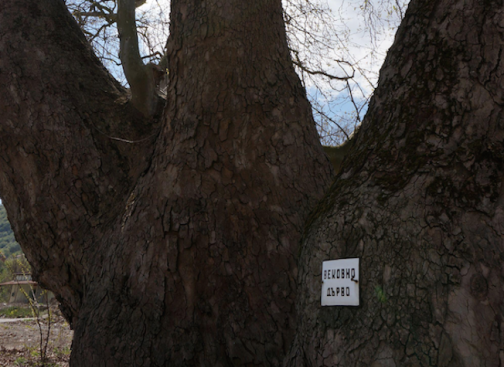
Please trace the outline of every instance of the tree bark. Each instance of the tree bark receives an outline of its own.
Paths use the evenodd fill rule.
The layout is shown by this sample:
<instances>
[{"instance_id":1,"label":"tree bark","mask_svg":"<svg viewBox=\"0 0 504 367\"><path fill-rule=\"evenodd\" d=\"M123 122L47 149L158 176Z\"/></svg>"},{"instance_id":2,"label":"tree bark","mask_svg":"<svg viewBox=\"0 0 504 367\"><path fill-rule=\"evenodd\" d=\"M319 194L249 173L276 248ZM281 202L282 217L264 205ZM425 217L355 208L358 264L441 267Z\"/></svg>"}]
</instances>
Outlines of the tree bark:
<instances>
[{"instance_id":1,"label":"tree bark","mask_svg":"<svg viewBox=\"0 0 504 367\"><path fill-rule=\"evenodd\" d=\"M131 104L147 118L152 117L156 112L158 100L156 93L156 82L153 68L153 65L145 65L141 57L136 24L136 15L135 11L137 5L135 0L118 0L117 5L117 28L120 40L120 58L125 77L130 87L131 99Z\"/></svg>"},{"instance_id":2,"label":"tree bark","mask_svg":"<svg viewBox=\"0 0 504 367\"><path fill-rule=\"evenodd\" d=\"M244 365L279 366L293 338L298 248L302 226L310 209L322 195L330 179L330 165L321 148L307 98L289 59L280 0L228 1L173 0L168 48L169 79L168 99L164 113L149 120L132 107L124 90L112 79L93 54L62 1L3 0L0 6L0 143L3 149L0 164L0 192L17 238L35 271L35 279L56 294L75 332L71 360L71 366L225 366Z\"/></svg>"},{"instance_id":3,"label":"tree bark","mask_svg":"<svg viewBox=\"0 0 504 367\"><path fill-rule=\"evenodd\" d=\"M286 366L458 366L500 366L504 364L503 306L504 214L504 178L503 71L504 17L502 1L456 0L416 1L412 0L381 72L379 84L361 128L338 177L310 219L310 226L303 240L300 266L297 333ZM320 307L322 260L360 257L360 307Z\"/></svg>"}]
</instances>

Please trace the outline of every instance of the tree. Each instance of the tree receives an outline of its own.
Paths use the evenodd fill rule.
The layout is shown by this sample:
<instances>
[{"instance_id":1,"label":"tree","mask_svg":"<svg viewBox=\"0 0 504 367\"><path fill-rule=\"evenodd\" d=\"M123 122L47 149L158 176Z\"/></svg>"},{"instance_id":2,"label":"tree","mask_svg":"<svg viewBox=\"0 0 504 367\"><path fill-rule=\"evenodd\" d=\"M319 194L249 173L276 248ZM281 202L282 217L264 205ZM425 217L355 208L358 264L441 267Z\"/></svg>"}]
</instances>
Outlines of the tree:
<instances>
[{"instance_id":1,"label":"tree","mask_svg":"<svg viewBox=\"0 0 504 367\"><path fill-rule=\"evenodd\" d=\"M324 192L330 180L330 166L319 143L309 103L289 57L280 1L260 0L249 2L238 0L220 1L172 0L168 53L169 81L166 104L152 111L135 107L135 87L130 98L127 91L109 75L95 55L62 1L36 2L25 0L7 0L0 2L0 143L3 149L0 167L0 192L16 237L32 266L35 280L55 293L75 332L71 361L72 366L113 366L280 365L293 337L298 247L303 224L309 211Z\"/></svg>"},{"instance_id":2,"label":"tree","mask_svg":"<svg viewBox=\"0 0 504 367\"><path fill-rule=\"evenodd\" d=\"M280 365L287 350L286 366L499 366L502 352L502 212L503 152L501 50L503 42L502 1L413 0L381 73L380 83L340 174L308 220L302 248L297 245L307 214L330 180L328 164L318 142L308 102L290 61L279 1L173 1L168 50L170 76L166 107L149 117L132 106L124 89L105 72L61 2L32 4L26 0L4 0L0 5L0 141L4 149L0 171L0 189L15 232L42 284L57 293L75 330L72 365ZM356 308L320 308L320 271L322 259L360 256L361 306ZM297 293L297 317L292 307Z\"/></svg>"},{"instance_id":3,"label":"tree","mask_svg":"<svg viewBox=\"0 0 504 367\"><path fill-rule=\"evenodd\" d=\"M368 0L351 4L341 5L337 11L333 12L325 0L284 0L284 18L290 52L297 72L308 93L308 98L311 103L320 138L324 145L338 145L345 141L360 122L377 80L377 68L371 64L381 64L385 55L379 46L383 33L390 33L392 29L396 29L408 0ZM126 77L121 72L122 59L119 55L130 55L138 52L120 52L119 33L128 34L138 33L141 45L143 60L156 65L164 71L167 66L164 59L166 39L168 35L168 10L169 0L161 0L146 4L145 0L135 2L136 10L136 30L132 16L127 32L117 31L121 2L116 0L66 0L67 7L74 16L100 59L119 80L126 84ZM348 11L360 12L362 21L356 25L355 17L348 18ZM164 83L160 89L164 92ZM363 34L368 41L363 41Z\"/></svg>"},{"instance_id":4,"label":"tree","mask_svg":"<svg viewBox=\"0 0 504 367\"><path fill-rule=\"evenodd\" d=\"M504 361L502 327L504 309L502 288L504 284L503 210L504 146L502 57L504 34L502 19L502 1L427 1L412 1L381 72L380 81L367 114L340 174L309 220L310 227L303 241L300 266L297 333L287 366L501 366ZM360 307L320 307L322 260L360 257Z\"/></svg>"}]
</instances>

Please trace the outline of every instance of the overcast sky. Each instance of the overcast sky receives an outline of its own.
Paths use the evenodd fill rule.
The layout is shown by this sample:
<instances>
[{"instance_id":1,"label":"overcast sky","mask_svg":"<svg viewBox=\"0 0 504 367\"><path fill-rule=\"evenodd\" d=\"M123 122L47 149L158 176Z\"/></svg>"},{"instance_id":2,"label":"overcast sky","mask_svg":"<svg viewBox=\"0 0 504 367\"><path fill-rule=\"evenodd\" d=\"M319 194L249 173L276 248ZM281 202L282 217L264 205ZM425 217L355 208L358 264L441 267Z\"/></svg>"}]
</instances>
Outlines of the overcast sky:
<instances>
[{"instance_id":1,"label":"overcast sky","mask_svg":"<svg viewBox=\"0 0 504 367\"><path fill-rule=\"evenodd\" d=\"M369 28L369 22L365 22L365 14L361 11L360 7L364 2L364 0L326 0L337 19L341 18L342 22L349 31L348 44L349 54L351 54L351 62L361 62L363 67L370 71L369 77L376 86L378 73L389 49L393 42L396 30L400 22L400 17L398 12L394 12L392 8L391 0L377 0L368 2L375 5L375 9L374 14L379 16L380 21L375 19L376 25L375 31ZM407 3L407 0L399 0L400 3ZM363 86L370 85L360 81ZM391 14L386 13L391 10Z\"/></svg>"}]
</instances>

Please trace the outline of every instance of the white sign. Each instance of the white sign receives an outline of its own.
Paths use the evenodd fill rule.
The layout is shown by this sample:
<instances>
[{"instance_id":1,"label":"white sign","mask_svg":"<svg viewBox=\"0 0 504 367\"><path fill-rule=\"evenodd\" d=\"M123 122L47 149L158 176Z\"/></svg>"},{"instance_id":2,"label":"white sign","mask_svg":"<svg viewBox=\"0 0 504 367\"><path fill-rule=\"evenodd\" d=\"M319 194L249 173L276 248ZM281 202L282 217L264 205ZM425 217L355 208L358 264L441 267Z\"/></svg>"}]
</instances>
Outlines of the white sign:
<instances>
[{"instance_id":1,"label":"white sign","mask_svg":"<svg viewBox=\"0 0 504 367\"><path fill-rule=\"evenodd\" d=\"M349 259L342 259L338 260L324 261L322 267L322 283L321 306L359 306L359 258L351 258Z\"/></svg>"}]
</instances>

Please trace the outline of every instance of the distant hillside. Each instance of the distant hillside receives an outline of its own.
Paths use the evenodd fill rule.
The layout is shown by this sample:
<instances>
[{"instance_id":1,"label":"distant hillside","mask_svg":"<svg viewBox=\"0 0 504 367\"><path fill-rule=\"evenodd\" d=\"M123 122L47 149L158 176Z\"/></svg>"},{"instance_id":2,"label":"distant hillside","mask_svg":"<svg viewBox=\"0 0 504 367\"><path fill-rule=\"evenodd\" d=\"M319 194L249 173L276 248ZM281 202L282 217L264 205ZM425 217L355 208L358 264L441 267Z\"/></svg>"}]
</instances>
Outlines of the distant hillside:
<instances>
[{"instance_id":1,"label":"distant hillside","mask_svg":"<svg viewBox=\"0 0 504 367\"><path fill-rule=\"evenodd\" d=\"M0 204L0 251L7 257L14 253L22 251L19 245L15 240L11 227L8 221L6 212L4 206Z\"/></svg>"}]
</instances>

